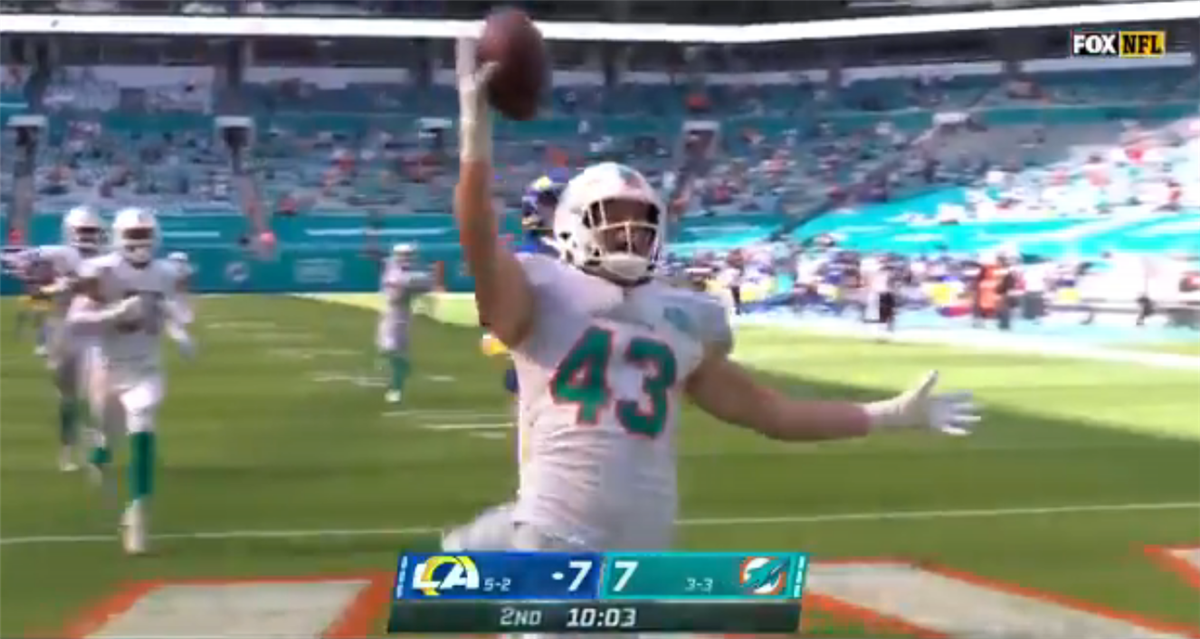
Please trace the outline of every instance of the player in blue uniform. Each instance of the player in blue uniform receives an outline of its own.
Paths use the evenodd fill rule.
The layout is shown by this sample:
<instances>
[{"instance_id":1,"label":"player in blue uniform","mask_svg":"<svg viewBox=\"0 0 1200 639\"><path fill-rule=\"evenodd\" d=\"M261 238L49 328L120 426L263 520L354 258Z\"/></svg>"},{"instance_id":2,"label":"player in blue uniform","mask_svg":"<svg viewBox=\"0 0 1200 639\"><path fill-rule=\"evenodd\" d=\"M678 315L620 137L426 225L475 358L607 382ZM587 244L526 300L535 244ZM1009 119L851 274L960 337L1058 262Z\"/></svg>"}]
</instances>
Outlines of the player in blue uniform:
<instances>
[{"instance_id":1,"label":"player in blue uniform","mask_svg":"<svg viewBox=\"0 0 1200 639\"><path fill-rule=\"evenodd\" d=\"M558 252L550 241L550 231L554 210L570 176L566 170L553 170L530 183L522 200L522 241L516 248L516 253L541 253L553 255ZM507 354L504 347L488 333L483 337L482 347L484 354L490 357ZM504 375L504 388L514 396L518 389L516 371L510 363Z\"/></svg>"}]
</instances>

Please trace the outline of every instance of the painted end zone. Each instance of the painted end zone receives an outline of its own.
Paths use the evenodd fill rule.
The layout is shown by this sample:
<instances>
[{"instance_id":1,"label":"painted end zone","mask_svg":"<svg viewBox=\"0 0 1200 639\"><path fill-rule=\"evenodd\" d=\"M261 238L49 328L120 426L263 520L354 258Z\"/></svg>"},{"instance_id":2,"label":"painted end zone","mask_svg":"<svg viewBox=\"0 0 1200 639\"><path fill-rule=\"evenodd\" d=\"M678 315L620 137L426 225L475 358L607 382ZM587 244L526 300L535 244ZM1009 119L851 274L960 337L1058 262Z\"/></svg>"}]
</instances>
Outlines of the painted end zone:
<instances>
[{"instance_id":1,"label":"painted end zone","mask_svg":"<svg viewBox=\"0 0 1200 639\"><path fill-rule=\"evenodd\" d=\"M841 562L819 562L811 565L805 597L817 596L837 602L862 616L884 617L892 627L899 621L909 629L908 636L931 637L1003 636L1055 639L1175 639L1200 637L1197 628L1167 623L1065 597L946 568L886 560L857 560Z\"/></svg>"},{"instance_id":2,"label":"painted end zone","mask_svg":"<svg viewBox=\"0 0 1200 639\"><path fill-rule=\"evenodd\" d=\"M94 607L67 628L63 636L78 639L94 637L161 637L282 636L339 639L371 636L378 627L377 621L386 609L393 575L381 574L339 577L220 580L216 579L151 581L133 583Z\"/></svg>"},{"instance_id":3,"label":"painted end zone","mask_svg":"<svg viewBox=\"0 0 1200 639\"><path fill-rule=\"evenodd\" d=\"M1200 544L1193 546L1148 546L1145 551L1154 560L1169 570L1178 574L1189 585L1194 588L1200 589Z\"/></svg>"}]
</instances>

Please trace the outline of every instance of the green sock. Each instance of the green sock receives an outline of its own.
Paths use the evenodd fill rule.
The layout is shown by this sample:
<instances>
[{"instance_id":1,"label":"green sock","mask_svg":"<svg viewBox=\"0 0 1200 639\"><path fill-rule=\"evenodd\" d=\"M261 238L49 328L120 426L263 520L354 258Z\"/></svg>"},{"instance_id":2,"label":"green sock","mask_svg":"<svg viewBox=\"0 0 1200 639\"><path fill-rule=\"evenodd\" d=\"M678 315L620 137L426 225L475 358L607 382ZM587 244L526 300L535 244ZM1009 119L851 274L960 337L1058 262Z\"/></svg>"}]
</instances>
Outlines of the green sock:
<instances>
[{"instance_id":1,"label":"green sock","mask_svg":"<svg viewBox=\"0 0 1200 639\"><path fill-rule=\"evenodd\" d=\"M148 497L153 493L153 481L155 442L155 434L150 432L132 433L129 437L131 448L130 471L130 499L135 500Z\"/></svg>"},{"instance_id":2,"label":"green sock","mask_svg":"<svg viewBox=\"0 0 1200 639\"><path fill-rule=\"evenodd\" d=\"M398 391L402 391L409 372L409 364L406 358L400 355L392 354L388 357L391 371L391 390Z\"/></svg>"},{"instance_id":3,"label":"green sock","mask_svg":"<svg viewBox=\"0 0 1200 639\"><path fill-rule=\"evenodd\" d=\"M93 465L102 467L111 462L112 458L111 451L105 446L96 446L90 451L89 458L89 462Z\"/></svg>"},{"instance_id":4,"label":"green sock","mask_svg":"<svg viewBox=\"0 0 1200 639\"><path fill-rule=\"evenodd\" d=\"M59 407L59 431L60 443L65 446L73 443L76 438L76 423L79 406L77 402L71 399L64 398L60 398Z\"/></svg>"}]
</instances>

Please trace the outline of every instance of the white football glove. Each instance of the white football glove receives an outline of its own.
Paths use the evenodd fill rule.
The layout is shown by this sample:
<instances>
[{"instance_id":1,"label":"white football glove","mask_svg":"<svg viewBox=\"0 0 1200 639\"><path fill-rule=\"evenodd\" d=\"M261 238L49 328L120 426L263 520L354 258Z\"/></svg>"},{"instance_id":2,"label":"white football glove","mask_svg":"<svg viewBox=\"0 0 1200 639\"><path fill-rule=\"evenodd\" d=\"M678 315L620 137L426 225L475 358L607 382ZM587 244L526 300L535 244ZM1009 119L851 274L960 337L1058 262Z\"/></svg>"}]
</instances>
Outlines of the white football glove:
<instances>
[{"instance_id":1,"label":"white football glove","mask_svg":"<svg viewBox=\"0 0 1200 639\"><path fill-rule=\"evenodd\" d=\"M946 393L933 393L938 377L937 371L931 371L909 390L891 399L867 404L864 407L870 417L873 428L891 429L896 428L927 428L951 435L968 435L980 419L972 393L965 391Z\"/></svg>"},{"instance_id":2,"label":"white football glove","mask_svg":"<svg viewBox=\"0 0 1200 639\"><path fill-rule=\"evenodd\" d=\"M476 40L469 38L461 38L457 40L456 53L456 70L460 107L460 159L466 161L490 161L492 156L492 138L491 115L486 95L486 84L496 69L496 63L490 62L481 67L476 68Z\"/></svg>"}]
</instances>

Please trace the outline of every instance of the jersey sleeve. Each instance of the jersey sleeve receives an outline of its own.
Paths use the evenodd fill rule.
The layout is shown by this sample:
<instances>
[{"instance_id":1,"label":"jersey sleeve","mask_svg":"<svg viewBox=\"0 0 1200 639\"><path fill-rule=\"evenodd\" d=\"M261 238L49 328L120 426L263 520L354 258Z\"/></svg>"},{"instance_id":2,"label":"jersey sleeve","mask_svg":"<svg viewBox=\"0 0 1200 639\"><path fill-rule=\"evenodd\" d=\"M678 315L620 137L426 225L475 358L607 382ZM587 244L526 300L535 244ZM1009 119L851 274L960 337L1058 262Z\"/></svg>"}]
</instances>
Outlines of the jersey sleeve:
<instances>
[{"instance_id":1,"label":"jersey sleeve","mask_svg":"<svg viewBox=\"0 0 1200 639\"><path fill-rule=\"evenodd\" d=\"M727 311L719 301L707 295L695 294L696 303L693 311L698 328L698 333L707 350L727 356L732 351L734 342L733 333Z\"/></svg>"}]
</instances>

